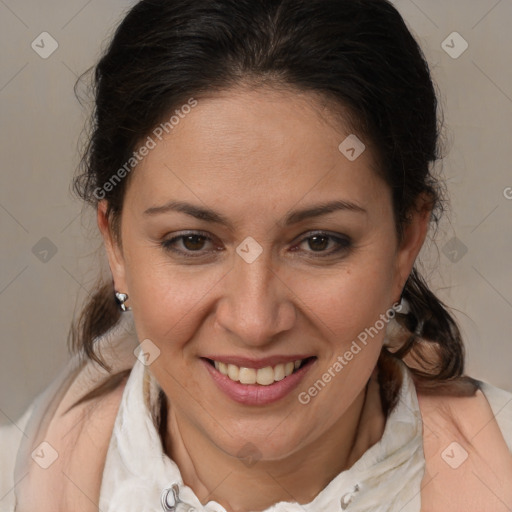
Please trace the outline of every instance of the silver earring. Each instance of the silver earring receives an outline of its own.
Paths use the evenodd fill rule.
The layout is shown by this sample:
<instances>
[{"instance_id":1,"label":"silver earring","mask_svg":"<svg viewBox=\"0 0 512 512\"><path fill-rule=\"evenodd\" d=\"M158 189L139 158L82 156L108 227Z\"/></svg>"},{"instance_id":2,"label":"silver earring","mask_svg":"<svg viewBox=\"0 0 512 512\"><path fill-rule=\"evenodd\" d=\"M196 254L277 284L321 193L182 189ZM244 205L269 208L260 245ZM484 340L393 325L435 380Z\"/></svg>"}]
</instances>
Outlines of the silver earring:
<instances>
[{"instance_id":1,"label":"silver earring","mask_svg":"<svg viewBox=\"0 0 512 512\"><path fill-rule=\"evenodd\" d=\"M400 334L401 328L394 315L388 322L386 327L383 345L387 347L393 344L391 340ZM398 304L398 306L394 306L395 311L400 314L407 315L410 311L410 306L408 301L404 296L403 290Z\"/></svg>"},{"instance_id":2,"label":"silver earring","mask_svg":"<svg viewBox=\"0 0 512 512\"><path fill-rule=\"evenodd\" d=\"M118 292L115 292L115 296L118 303L120 307L121 311L126 312L126 311L130 311L132 309L124 304L128 298L129 298L127 294Z\"/></svg>"},{"instance_id":3,"label":"silver earring","mask_svg":"<svg viewBox=\"0 0 512 512\"><path fill-rule=\"evenodd\" d=\"M397 309L398 312L405 315L409 313L410 311L410 306L408 300L404 297L402 296L400 300L399 306Z\"/></svg>"},{"instance_id":4,"label":"silver earring","mask_svg":"<svg viewBox=\"0 0 512 512\"><path fill-rule=\"evenodd\" d=\"M410 277L408 277L402 289L402 291L400 297L399 306L397 310L400 314L407 315L411 311L409 302L408 301L404 296L405 290L407 286Z\"/></svg>"}]
</instances>

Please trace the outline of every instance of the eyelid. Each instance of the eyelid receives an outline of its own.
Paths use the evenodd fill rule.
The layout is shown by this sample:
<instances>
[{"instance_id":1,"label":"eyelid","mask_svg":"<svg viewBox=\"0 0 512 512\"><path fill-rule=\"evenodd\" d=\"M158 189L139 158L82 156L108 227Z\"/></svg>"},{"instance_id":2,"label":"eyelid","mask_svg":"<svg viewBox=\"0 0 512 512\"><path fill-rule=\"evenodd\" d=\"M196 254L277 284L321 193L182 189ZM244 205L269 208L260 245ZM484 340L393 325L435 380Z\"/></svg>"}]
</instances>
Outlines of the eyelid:
<instances>
[{"instance_id":1,"label":"eyelid","mask_svg":"<svg viewBox=\"0 0 512 512\"><path fill-rule=\"evenodd\" d=\"M293 244L294 247L298 246L305 242L309 239L316 236L323 236L332 240L339 245L337 249L326 251L320 251L316 253L313 251L305 251L311 256L315 258L326 258L351 249L354 244L350 236L339 233L332 233L328 231L316 230L307 231L298 236ZM201 249L197 251L190 251L173 248L172 244L188 236L198 236L203 238L207 241L213 242L213 237L203 231L187 231L176 234L171 238L162 241L161 244L166 251L173 252L186 258L198 258L203 257L208 253L213 251L204 251Z\"/></svg>"},{"instance_id":2,"label":"eyelid","mask_svg":"<svg viewBox=\"0 0 512 512\"><path fill-rule=\"evenodd\" d=\"M322 258L328 258L329 256L333 256L341 252L349 250L353 244L351 237L338 233L332 233L328 231L314 230L302 234L296 245L300 245L309 239L318 236L323 236L334 241L338 244L338 247L333 250L321 251L315 253L314 251L305 251L313 257Z\"/></svg>"},{"instance_id":3,"label":"eyelid","mask_svg":"<svg viewBox=\"0 0 512 512\"><path fill-rule=\"evenodd\" d=\"M197 231L189 231L179 232L172 237L168 239L163 240L161 244L165 250L173 252L184 256L185 257L197 257L204 256L203 250L195 251L186 251L174 248L172 244L188 236L198 236L203 238L207 241L213 241L213 238L207 233L199 230Z\"/></svg>"}]
</instances>

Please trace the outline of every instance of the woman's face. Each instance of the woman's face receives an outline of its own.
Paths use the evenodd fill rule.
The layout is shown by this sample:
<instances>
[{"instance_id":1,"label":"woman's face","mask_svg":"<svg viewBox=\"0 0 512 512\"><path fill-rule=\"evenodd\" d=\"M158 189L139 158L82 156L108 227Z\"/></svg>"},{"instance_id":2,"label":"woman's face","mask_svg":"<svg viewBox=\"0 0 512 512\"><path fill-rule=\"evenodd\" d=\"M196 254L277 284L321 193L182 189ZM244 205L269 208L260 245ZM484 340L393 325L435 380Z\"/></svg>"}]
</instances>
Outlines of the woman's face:
<instances>
[{"instance_id":1,"label":"woman's face","mask_svg":"<svg viewBox=\"0 0 512 512\"><path fill-rule=\"evenodd\" d=\"M225 452L235 456L248 446L255 445L264 459L280 459L322 438L341 418L365 386L375 366L390 315L423 242L428 221L427 215L413 217L402 246L397 246L390 191L374 170L369 140L364 151L349 132L337 126L314 96L263 89L237 89L198 99L196 107L183 109L179 121L167 134L164 129L150 134L156 143L133 173L126 193L121 222L122 250L112 242L104 217L104 203L100 204L98 222L104 235L117 291L128 293L139 341L143 341L150 368L169 398L173 414ZM294 361L306 359L306 365L290 376L283 377ZM336 202L337 206L323 213L317 208ZM209 359L233 366L216 369ZM227 369L234 380L222 373Z\"/></svg>"}]
</instances>

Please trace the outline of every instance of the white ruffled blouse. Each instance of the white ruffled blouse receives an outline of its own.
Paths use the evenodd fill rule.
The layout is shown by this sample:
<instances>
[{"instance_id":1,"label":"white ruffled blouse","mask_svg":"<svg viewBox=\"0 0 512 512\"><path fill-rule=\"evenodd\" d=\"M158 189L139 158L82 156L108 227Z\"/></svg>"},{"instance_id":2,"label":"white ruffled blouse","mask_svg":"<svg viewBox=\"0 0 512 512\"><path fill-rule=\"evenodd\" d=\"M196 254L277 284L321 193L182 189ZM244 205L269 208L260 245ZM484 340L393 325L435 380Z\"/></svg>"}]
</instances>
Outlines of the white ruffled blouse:
<instances>
[{"instance_id":1,"label":"white ruffled blouse","mask_svg":"<svg viewBox=\"0 0 512 512\"><path fill-rule=\"evenodd\" d=\"M137 361L126 385L115 424L107 456L102 484L99 507L104 512L163 512L167 511L186 512L226 512L225 508L214 500L202 505L192 489L184 484L178 466L164 452L152 413L156 405L158 386L148 367ZM421 418L414 386L408 371L402 362L403 382L398 403L388 417L382 438L365 452L351 468L340 473L322 490L312 502L302 505L295 502L280 502L268 508L263 512L339 512L345 510L349 512L382 512L389 511L420 512L420 488L425 466L423 451ZM149 391L144 393L144 380Z\"/></svg>"},{"instance_id":2,"label":"white ruffled blouse","mask_svg":"<svg viewBox=\"0 0 512 512\"><path fill-rule=\"evenodd\" d=\"M107 512L227 512L222 505L214 501L202 505L192 489L184 484L178 465L165 454L157 427L159 385L148 367L136 360L124 389L107 453L100 492L99 511ZM278 502L262 512L378 512L420 512L421 504L420 487L425 469L421 415L414 384L409 370L403 362L399 361L403 377L397 405L388 415L381 439L367 450L353 466L337 475L310 503L301 505L295 502ZM43 397L39 397L15 424L0 426L0 512L10 512L14 510L16 482L14 476L14 465L24 427L35 407ZM512 453L512 393L479 380L481 390L489 403L509 449Z\"/></svg>"}]
</instances>

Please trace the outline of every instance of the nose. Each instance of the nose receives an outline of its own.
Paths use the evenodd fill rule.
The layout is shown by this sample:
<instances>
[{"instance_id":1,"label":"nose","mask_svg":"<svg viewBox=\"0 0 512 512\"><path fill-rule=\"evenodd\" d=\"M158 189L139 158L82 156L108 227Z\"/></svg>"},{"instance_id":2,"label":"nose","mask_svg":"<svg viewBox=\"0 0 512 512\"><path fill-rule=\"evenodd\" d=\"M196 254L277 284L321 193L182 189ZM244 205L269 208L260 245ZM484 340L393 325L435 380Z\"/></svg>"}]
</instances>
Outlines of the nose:
<instances>
[{"instance_id":1,"label":"nose","mask_svg":"<svg viewBox=\"0 0 512 512\"><path fill-rule=\"evenodd\" d=\"M272 267L270 257L265 255L265 251L254 261L250 264L240 257L236 256L234 266L224 281L224 293L216 311L216 322L242 345L254 347L262 347L274 341L280 334L292 329L296 321L296 309L293 302L294 293L284 280L280 277L277 268Z\"/></svg>"}]
</instances>

